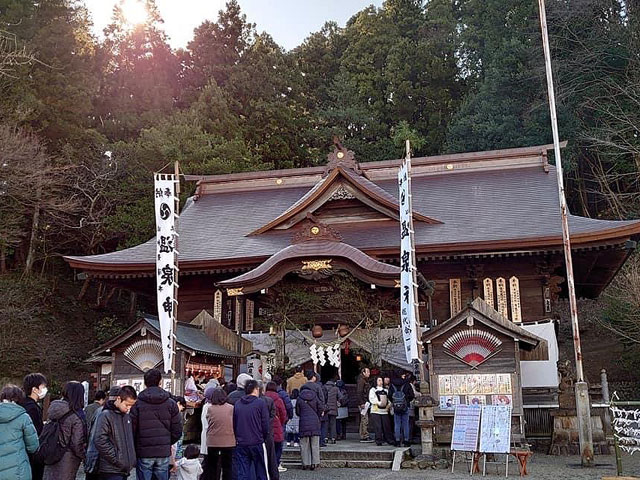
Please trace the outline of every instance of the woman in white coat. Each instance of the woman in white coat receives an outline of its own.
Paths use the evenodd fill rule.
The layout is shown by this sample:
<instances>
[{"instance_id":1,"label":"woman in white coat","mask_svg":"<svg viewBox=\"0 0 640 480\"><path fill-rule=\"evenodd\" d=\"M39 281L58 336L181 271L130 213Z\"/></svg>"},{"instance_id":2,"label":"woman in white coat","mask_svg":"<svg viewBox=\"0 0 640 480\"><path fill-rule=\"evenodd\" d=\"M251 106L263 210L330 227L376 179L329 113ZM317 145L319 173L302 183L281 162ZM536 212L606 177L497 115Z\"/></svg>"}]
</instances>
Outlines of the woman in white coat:
<instances>
[{"instance_id":1,"label":"woman in white coat","mask_svg":"<svg viewBox=\"0 0 640 480\"><path fill-rule=\"evenodd\" d=\"M385 441L390 445L395 445L394 435L389 414L391 407L388 390L384 388L384 382L382 377L377 377L375 386L370 389L369 394L369 403L371 404L370 419L375 432L375 441L379 447Z\"/></svg>"}]
</instances>

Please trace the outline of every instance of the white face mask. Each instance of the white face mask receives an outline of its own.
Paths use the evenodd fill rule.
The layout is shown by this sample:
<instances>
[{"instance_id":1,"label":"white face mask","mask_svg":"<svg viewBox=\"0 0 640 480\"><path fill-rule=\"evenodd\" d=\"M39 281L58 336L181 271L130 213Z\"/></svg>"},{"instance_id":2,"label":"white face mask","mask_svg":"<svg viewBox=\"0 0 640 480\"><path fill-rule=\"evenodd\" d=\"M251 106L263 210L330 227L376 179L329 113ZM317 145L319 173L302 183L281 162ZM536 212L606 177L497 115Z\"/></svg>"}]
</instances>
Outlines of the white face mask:
<instances>
[{"instance_id":1,"label":"white face mask","mask_svg":"<svg viewBox=\"0 0 640 480\"><path fill-rule=\"evenodd\" d=\"M47 387L43 387L40 391L39 389L38 398L41 400L46 396L48 391Z\"/></svg>"}]
</instances>

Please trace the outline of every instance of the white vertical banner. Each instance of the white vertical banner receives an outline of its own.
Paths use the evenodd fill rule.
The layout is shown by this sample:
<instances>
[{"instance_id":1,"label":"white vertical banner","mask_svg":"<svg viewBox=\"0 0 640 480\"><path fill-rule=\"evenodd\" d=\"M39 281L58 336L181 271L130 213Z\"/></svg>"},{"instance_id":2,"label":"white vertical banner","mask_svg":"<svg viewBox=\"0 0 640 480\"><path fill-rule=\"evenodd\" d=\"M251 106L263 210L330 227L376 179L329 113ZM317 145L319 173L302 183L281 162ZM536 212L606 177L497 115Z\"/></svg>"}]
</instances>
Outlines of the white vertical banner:
<instances>
[{"instance_id":1,"label":"white vertical banner","mask_svg":"<svg viewBox=\"0 0 640 480\"><path fill-rule=\"evenodd\" d=\"M404 161L398 173L401 240L400 258L401 276L400 282L401 290L401 325L407 362L411 364L413 360L419 359L417 340L417 326L415 288L414 281L415 271L412 236L413 235L411 218L412 214L411 207L409 173L408 164Z\"/></svg>"},{"instance_id":2,"label":"white vertical banner","mask_svg":"<svg viewBox=\"0 0 640 480\"><path fill-rule=\"evenodd\" d=\"M177 241L177 234L175 226L176 215L175 175L161 174L155 174L155 196L156 238L157 247L156 252L156 273L158 317L159 319L163 359L165 373L170 372L173 364L173 345L174 325L177 302L177 269L176 262L178 253L176 249Z\"/></svg>"}]
</instances>

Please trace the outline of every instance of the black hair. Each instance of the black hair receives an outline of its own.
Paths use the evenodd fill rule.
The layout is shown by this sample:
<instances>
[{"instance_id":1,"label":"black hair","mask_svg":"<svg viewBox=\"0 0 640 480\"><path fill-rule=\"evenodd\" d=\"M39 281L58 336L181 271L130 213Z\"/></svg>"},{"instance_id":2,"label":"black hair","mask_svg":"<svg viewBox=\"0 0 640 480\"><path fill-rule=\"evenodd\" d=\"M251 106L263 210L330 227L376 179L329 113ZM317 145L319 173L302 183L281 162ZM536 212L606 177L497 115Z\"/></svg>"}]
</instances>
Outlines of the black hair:
<instances>
[{"instance_id":1,"label":"black hair","mask_svg":"<svg viewBox=\"0 0 640 480\"><path fill-rule=\"evenodd\" d=\"M137 393L135 389L131 386L127 385L122 387L121 387L117 395L123 401L127 399L137 400Z\"/></svg>"},{"instance_id":2,"label":"black hair","mask_svg":"<svg viewBox=\"0 0 640 480\"><path fill-rule=\"evenodd\" d=\"M0 402L6 400L10 402L20 403L25 400L25 395L23 391L17 386L13 384L7 384L0 393Z\"/></svg>"},{"instance_id":3,"label":"black hair","mask_svg":"<svg viewBox=\"0 0 640 480\"><path fill-rule=\"evenodd\" d=\"M155 387L159 386L162 378L162 373L157 369L153 368L144 373L144 382L146 387Z\"/></svg>"},{"instance_id":4,"label":"black hair","mask_svg":"<svg viewBox=\"0 0 640 480\"><path fill-rule=\"evenodd\" d=\"M105 400L107 396L105 392L101 390L99 390L95 393L94 400L95 401Z\"/></svg>"},{"instance_id":5,"label":"black hair","mask_svg":"<svg viewBox=\"0 0 640 480\"><path fill-rule=\"evenodd\" d=\"M301 372L303 371L303 367L304 366L300 365L296 367L295 370L297 372Z\"/></svg>"},{"instance_id":6,"label":"black hair","mask_svg":"<svg viewBox=\"0 0 640 480\"><path fill-rule=\"evenodd\" d=\"M255 380L249 380L245 385L244 391L245 389L246 394L250 395L251 394L258 388L259 388L258 382Z\"/></svg>"},{"instance_id":7,"label":"black hair","mask_svg":"<svg viewBox=\"0 0 640 480\"><path fill-rule=\"evenodd\" d=\"M315 376L315 372L311 370L307 370L309 371L306 371L305 376L309 382Z\"/></svg>"},{"instance_id":8,"label":"black hair","mask_svg":"<svg viewBox=\"0 0 640 480\"><path fill-rule=\"evenodd\" d=\"M177 404L182 405L185 409L186 407L186 401L185 397L181 396L171 395L171 397Z\"/></svg>"},{"instance_id":9,"label":"black hair","mask_svg":"<svg viewBox=\"0 0 640 480\"><path fill-rule=\"evenodd\" d=\"M221 388L215 388L215 389L211 396L211 404L214 405L223 405L226 403L227 399L227 393Z\"/></svg>"},{"instance_id":10,"label":"black hair","mask_svg":"<svg viewBox=\"0 0 640 480\"><path fill-rule=\"evenodd\" d=\"M291 397L292 401L293 399L297 399L299 395L299 390L297 389L293 389L291 393L290 399Z\"/></svg>"},{"instance_id":11,"label":"black hair","mask_svg":"<svg viewBox=\"0 0 640 480\"><path fill-rule=\"evenodd\" d=\"M283 382L283 380L281 376L277 375L275 376L274 376L272 380L277 386L281 386Z\"/></svg>"},{"instance_id":12,"label":"black hair","mask_svg":"<svg viewBox=\"0 0 640 480\"><path fill-rule=\"evenodd\" d=\"M363 375L366 370L371 370L367 367L363 367L363 369L362 367L360 371Z\"/></svg>"},{"instance_id":13,"label":"black hair","mask_svg":"<svg viewBox=\"0 0 640 480\"><path fill-rule=\"evenodd\" d=\"M227 393L228 394L232 392L237 390L237 386L236 383L232 382L228 382L222 387L226 394Z\"/></svg>"},{"instance_id":14,"label":"black hair","mask_svg":"<svg viewBox=\"0 0 640 480\"><path fill-rule=\"evenodd\" d=\"M63 399L67 401L71 410L77 412L84 408L84 386L80 382L74 381L70 381L65 384L63 391Z\"/></svg>"},{"instance_id":15,"label":"black hair","mask_svg":"<svg viewBox=\"0 0 640 480\"><path fill-rule=\"evenodd\" d=\"M277 392L277 386L275 382L271 381L266 384L266 391L270 391Z\"/></svg>"},{"instance_id":16,"label":"black hair","mask_svg":"<svg viewBox=\"0 0 640 480\"><path fill-rule=\"evenodd\" d=\"M184 452L183 454L185 458L190 459L195 459L199 457L200 453L200 448L198 445L194 444L189 444L184 448Z\"/></svg>"},{"instance_id":17,"label":"black hair","mask_svg":"<svg viewBox=\"0 0 640 480\"><path fill-rule=\"evenodd\" d=\"M35 387L36 388L43 384L47 384L47 379L43 374L39 373L32 373L25 376L23 382L23 390L25 395L28 396L32 393L32 389Z\"/></svg>"}]
</instances>

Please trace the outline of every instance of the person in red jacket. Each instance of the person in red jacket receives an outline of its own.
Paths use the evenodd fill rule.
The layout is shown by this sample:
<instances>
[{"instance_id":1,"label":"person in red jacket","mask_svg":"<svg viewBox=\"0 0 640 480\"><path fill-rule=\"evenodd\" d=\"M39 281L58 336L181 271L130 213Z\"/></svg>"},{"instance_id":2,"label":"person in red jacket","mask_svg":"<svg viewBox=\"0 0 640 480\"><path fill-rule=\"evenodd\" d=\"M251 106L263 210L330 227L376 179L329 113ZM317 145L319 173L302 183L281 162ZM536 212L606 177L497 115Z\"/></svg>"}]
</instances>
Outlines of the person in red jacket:
<instances>
[{"instance_id":1,"label":"person in red jacket","mask_svg":"<svg viewBox=\"0 0 640 480\"><path fill-rule=\"evenodd\" d=\"M280 471L286 471L285 467L280 467L281 456L282 454L284 442L284 427L288 419L286 409L283 400L277 392L277 385L274 381L267 382L265 395L273 400L276 413L275 417L273 419L273 426L274 440L276 455L276 461Z\"/></svg>"}]
</instances>

